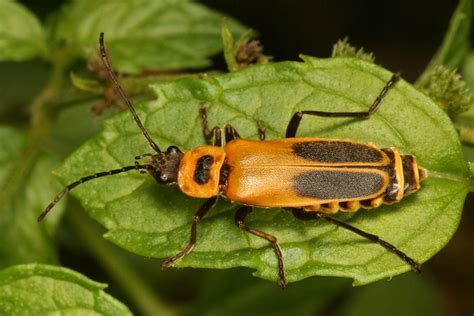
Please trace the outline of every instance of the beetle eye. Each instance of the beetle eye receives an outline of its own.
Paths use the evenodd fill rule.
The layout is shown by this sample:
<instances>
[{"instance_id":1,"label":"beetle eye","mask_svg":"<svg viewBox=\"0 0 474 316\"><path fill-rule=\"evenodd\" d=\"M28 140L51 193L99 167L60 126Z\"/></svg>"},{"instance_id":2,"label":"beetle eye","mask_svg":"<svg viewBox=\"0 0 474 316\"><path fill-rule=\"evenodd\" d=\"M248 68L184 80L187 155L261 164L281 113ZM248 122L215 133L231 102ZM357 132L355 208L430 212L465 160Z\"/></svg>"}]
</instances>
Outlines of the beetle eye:
<instances>
[{"instance_id":1,"label":"beetle eye","mask_svg":"<svg viewBox=\"0 0 474 316\"><path fill-rule=\"evenodd\" d=\"M167 148L167 152L166 152L167 154L171 153L175 153L180 151L179 150L178 147L174 146L171 146Z\"/></svg>"}]
</instances>

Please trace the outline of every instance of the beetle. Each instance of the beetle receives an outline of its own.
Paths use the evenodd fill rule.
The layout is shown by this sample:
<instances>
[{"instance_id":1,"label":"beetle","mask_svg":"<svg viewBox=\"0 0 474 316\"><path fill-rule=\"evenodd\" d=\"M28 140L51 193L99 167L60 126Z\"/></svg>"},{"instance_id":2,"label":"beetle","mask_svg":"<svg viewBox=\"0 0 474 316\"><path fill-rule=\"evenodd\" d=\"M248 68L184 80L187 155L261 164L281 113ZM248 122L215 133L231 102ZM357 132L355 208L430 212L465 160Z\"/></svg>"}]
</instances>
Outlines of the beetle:
<instances>
[{"instance_id":1,"label":"beetle","mask_svg":"<svg viewBox=\"0 0 474 316\"><path fill-rule=\"evenodd\" d=\"M101 32L99 40L99 53L117 92L125 102L139 128L154 152L135 157L135 165L127 166L86 176L66 186L40 214L38 221L42 220L65 194L80 184L97 178L135 170L150 174L159 184L176 184L185 195L206 200L193 216L189 241L182 250L162 263L162 270L172 266L192 251L196 243L197 224L216 204L219 197L241 205L236 211L234 219L236 226L242 230L266 240L272 245L278 264L278 285L283 288L287 286L282 249L274 235L246 225L245 220L254 207L269 208L283 208L292 212L297 219L306 220L318 219L327 221L377 243L403 260L416 272L421 272L421 265L396 247L377 236L366 232L330 216L337 212L356 212L359 208L372 209L384 204L393 204L420 189L420 183L427 175L426 170L418 165L414 155L401 155L395 147L378 149L375 145L346 140L295 137L303 116L340 117L367 119L378 109L384 97L400 78L400 74L394 73L366 112L326 112L310 110L295 112L288 124L285 138L276 140L266 140L265 128L258 126L259 140L246 140L241 138L235 128L228 124L223 128L216 127L209 129L207 119L207 107L202 104L199 111L204 136L212 145L199 146L183 153L177 146L170 146L164 151L154 142L138 116L131 101L126 95L113 70L104 45L104 36ZM145 163L138 163L143 157L149 157Z\"/></svg>"}]
</instances>

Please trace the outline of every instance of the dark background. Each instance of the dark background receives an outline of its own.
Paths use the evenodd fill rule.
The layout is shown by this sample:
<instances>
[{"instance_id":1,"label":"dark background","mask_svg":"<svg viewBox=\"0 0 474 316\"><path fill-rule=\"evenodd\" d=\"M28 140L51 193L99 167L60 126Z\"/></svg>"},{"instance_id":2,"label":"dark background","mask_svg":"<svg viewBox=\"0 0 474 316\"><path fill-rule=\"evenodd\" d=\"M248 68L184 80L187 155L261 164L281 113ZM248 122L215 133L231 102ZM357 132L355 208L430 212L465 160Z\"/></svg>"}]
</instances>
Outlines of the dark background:
<instances>
[{"instance_id":1,"label":"dark background","mask_svg":"<svg viewBox=\"0 0 474 316\"><path fill-rule=\"evenodd\" d=\"M448 26L450 18L458 1L371 1L367 0L343 1L332 1L244 0L206 0L201 2L210 7L230 15L258 32L266 54L274 56L274 61L287 60L297 60L300 53L321 57L330 57L333 43L348 35L350 43L374 53L377 63L393 71L401 71L404 78L413 82L423 70L440 44ZM474 311L474 253L472 232L474 228L473 199L471 194L466 205L460 227L448 246L425 265L434 277L434 283L440 288L444 314L472 315ZM50 12L60 7L63 2L58 0L42 1L21 1L43 19ZM215 57L216 65L223 69L224 65L221 57ZM328 314L335 313L329 309Z\"/></svg>"}]
</instances>

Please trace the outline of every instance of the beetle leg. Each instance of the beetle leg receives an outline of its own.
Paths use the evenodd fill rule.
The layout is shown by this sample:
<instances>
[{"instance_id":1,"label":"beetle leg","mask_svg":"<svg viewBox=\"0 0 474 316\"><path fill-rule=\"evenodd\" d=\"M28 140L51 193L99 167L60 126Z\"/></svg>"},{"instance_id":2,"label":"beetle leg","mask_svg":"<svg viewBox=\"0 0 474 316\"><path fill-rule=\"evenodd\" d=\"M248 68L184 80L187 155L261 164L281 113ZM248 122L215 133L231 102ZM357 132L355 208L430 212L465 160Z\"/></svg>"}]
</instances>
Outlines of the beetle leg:
<instances>
[{"instance_id":1,"label":"beetle leg","mask_svg":"<svg viewBox=\"0 0 474 316\"><path fill-rule=\"evenodd\" d=\"M272 235L256 229L249 227L245 224L245 219L248 214L252 212L252 207L248 206L242 206L236 211L235 216L235 223L237 227L256 236L260 237L267 240L267 241L271 242L273 248L278 262L278 285L282 288L286 288L288 283L286 277L284 269L284 264L282 251L277 241L276 237Z\"/></svg>"},{"instance_id":2,"label":"beetle leg","mask_svg":"<svg viewBox=\"0 0 474 316\"><path fill-rule=\"evenodd\" d=\"M220 128L219 127L215 127L211 130L209 130L207 117L208 113L208 111L207 106L203 103L200 108L199 112L200 114L203 133L204 136L207 141L209 141L213 140L213 145L216 146L221 147L222 145L222 133Z\"/></svg>"},{"instance_id":3,"label":"beetle leg","mask_svg":"<svg viewBox=\"0 0 474 316\"><path fill-rule=\"evenodd\" d=\"M225 139L226 143L232 141L232 140L240 138L240 136L236 129L229 124L226 124L225 127Z\"/></svg>"},{"instance_id":4,"label":"beetle leg","mask_svg":"<svg viewBox=\"0 0 474 316\"><path fill-rule=\"evenodd\" d=\"M393 253L408 264L414 272L421 273L421 265L407 255L403 252L393 245L382 239L378 236L373 234L368 233L357 228L344 222L338 220L323 213L319 212L313 212L305 211L301 209L292 209L294 216L299 219L304 220L321 219L353 232L363 237L368 239L373 242L377 243L389 251Z\"/></svg>"},{"instance_id":5,"label":"beetle leg","mask_svg":"<svg viewBox=\"0 0 474 316\"><path fill-rule=\"evenodd\" d=\"M309 115L325 117L351 117L355 118L366 119L370 117L379 107L383 99L387 93L395 84L400 78L400 73L395 73L386 84L373 102L371 106L368 111L362 112L337 112L315 111L309 110L301 111L294 113L287 127L286 134L286 138L290 138L295 137L298 128L302 118L305 114Z\"/></svg>"},{"instance_id":6,"label":"beetle leg","mask_svg":"<svg viewBox=\"0 0 474 316\"><path fill-rule=\"evenodd\" d=\"M216 196L208 199L198 210L195 214L193 218L191 230L190 239L188 243L180 252L173 256L165 260L161 265L161 270L163 270L170 267L192 251L195 245L196 241L196 237L197 225L202 218L206 215L208 211L212 209L215 205L217 201L218 197Z\"/></svg>"},{"instance_id":7,"label":"beetle leg","mask_svg":"<svg viewBox=\"0 0 474 316\"><path fill-rule=\"evenodd\" d=\"M257 126L259 138L259 140L264 141L266 138L266 129L263 125L261 121L257 121Z\"/></svg>"}]
</instances>

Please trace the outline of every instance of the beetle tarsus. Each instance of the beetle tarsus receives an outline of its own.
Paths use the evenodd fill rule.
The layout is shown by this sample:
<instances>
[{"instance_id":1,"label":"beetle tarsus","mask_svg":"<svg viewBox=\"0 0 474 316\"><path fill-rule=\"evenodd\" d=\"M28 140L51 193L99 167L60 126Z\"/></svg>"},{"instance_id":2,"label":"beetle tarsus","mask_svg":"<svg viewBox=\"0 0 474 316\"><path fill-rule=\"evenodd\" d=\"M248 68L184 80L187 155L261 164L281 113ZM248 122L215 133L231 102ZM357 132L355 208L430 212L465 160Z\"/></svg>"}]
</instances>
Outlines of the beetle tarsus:
<instances>
[{"instance_id":1,"label":"beetle tarsus","mask_svg":"<svg viewBox=\"0 0 474 316\"><path fill-rule=\"evenodd\" d=\"M175 255L163 261L161 265L161 271L162 271L173 266L177 261L181 260L181 259L192 251L194 247L194 244L188 244L184 249Z\"/></svg>"},{"instance_id":2,"label":"beetle tarsus","mask_svg":"<svg viewBox=\"0 0 474 316\"><path fill-rule=\"evenodd\" d=\"M376 235L368 233L357 228L344 222L338 220L332 217L320 212L308 211L301 209L291 209L295 217L301 220L321 219L353 232L363 237L368 239L373 242L377 243L383 247L396 255L410 266L413 271L417 273L421 273L421 266L420 264L393 245L382 239Z\"/></svg>"},{"instance_id":3,"label":"beetle tarsus","mask_svg":"<svg viewBox=\"0 0 474 316\"><path fill-rule=\"evenodd\" d=\"M197 225L200 221L207 213L209 211L214 207L219 197L215 196L208 199L198 210L195 214L193 218L191 229L190 239L188 243L180 252L164 261L161 266L161 271L172 266L178 261L190 253L193 249L196 242Z\"/></svg>"}]
</instances>

